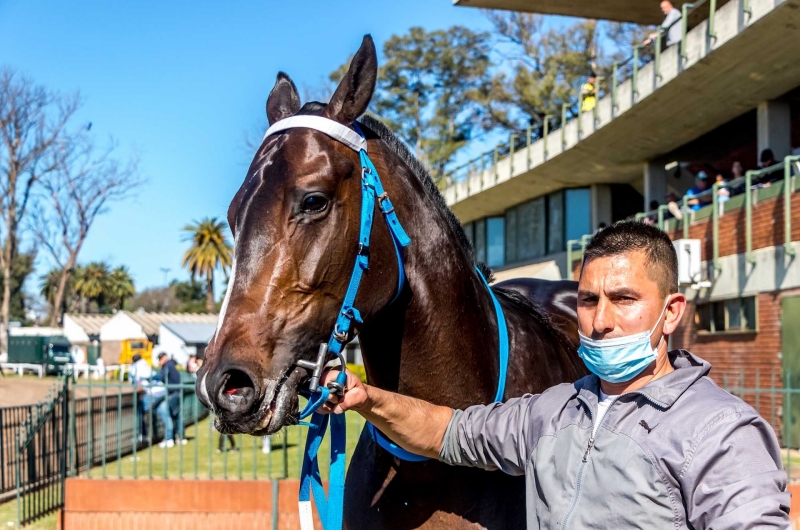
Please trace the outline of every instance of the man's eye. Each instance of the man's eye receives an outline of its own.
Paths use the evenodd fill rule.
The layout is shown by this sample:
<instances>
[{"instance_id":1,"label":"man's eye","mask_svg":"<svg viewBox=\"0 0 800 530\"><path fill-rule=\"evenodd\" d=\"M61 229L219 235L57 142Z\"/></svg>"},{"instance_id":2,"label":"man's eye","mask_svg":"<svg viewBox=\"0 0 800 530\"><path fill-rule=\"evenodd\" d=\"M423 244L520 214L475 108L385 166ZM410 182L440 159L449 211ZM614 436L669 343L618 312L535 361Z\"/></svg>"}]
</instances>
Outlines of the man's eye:
<instances>
[{"instance_id":1,"label":"man's eye","mask_svg":"<svg viewBox=\"0 0 800 530\"><path fill-rule=\"evenodd\" d=\"M304 198L302 205L302 211L309 213L317 213L323 211L327 206L328 202L327 198L318 194L310 195Z\"/></svg>"}]
</instances>

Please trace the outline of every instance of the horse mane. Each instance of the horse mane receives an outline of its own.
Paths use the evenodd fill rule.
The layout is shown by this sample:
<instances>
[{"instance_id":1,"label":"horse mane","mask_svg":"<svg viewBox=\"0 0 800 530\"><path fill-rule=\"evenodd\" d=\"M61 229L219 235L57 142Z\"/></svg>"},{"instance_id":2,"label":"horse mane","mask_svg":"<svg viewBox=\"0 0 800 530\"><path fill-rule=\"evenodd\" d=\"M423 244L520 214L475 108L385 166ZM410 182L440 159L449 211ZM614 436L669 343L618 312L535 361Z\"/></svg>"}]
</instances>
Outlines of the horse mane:
<instances>
[{"instance_id":1,"label":"horse mane","mask_svg":"<svg viewBox=\"0 0 800 530\"><path fill-rule=\"evenodd\" d=\"M552 319L536 302L517 291L509 288L495 286L493 289L495 293L508 299L519 308L530 314L542 328L545 333L549 333L556 343L560 344L565 351L569 351L574 350L574 346L568 334L559 326Z\"/></svg>"},{"instance_id":2,"label":"horse mane","mask_svg":"<svg viewBox=\"0 0 800 530\"><path fill-rule=\"evenodd\" d=\"M443 217L456 237L458 243L468 258L478 267L489 282L493 281L491 269L484 263L476 261L473 247L466 235L462 225L447 205L445 200L427 169L411 152L405 144L383 123L371 115L365 114L360 119L361 124L385 143L394 153L398 155L422 184L426 192L433 200L436 208Z\"/></svg>"},{"instance_id":3,"label":"horse mane","mask_svg":"<svg viewBox=\"0 0 800 530\"><path fill-rule=\"evenodd\" d=\"M384 124L376 118L370 115L363 115L360 120L363 125L389 146L391 150L401 158L423 185L425 190L433 199L439 213L443 215L451 229L455 233L459 244L469 258L481 271L489 282L493 281L492 271L485 263L476 261L473 248L461 224L447 205L445 200L426 168L411 152L405 144ZM495 293L506 298L520 309L532 316L551 337L567 351L574 348L567 334L561 330L537 303L515 290L502 287L492 287Z\"/></svg>"}]
</instances>

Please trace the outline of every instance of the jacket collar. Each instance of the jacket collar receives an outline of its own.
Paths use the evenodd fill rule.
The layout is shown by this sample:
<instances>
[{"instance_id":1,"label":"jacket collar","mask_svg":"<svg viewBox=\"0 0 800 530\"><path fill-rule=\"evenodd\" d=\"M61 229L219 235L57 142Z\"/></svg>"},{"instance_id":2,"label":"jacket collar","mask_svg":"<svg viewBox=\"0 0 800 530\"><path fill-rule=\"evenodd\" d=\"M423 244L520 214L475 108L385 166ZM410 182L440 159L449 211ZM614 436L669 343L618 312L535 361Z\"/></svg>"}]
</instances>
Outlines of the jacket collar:
<instances>
[{"instance_id":1,"label":"jacket collar","mask_svg":"<svg viewBox=\"0 0 800 530\"><path fill-rule=\"evenodd\" d=\"M635 391L624 394L622 396L640 395L654 404L664 409L669 409L685 391L700 378L707 375L711 369L711 365L706 361L685 350L675 350L668 353L669 359L674 371L654 381ZM595 409L597 404L600 386L600 381L598 377L592 374L576 382L580 396Z\"/></svg>"}]
</instances>

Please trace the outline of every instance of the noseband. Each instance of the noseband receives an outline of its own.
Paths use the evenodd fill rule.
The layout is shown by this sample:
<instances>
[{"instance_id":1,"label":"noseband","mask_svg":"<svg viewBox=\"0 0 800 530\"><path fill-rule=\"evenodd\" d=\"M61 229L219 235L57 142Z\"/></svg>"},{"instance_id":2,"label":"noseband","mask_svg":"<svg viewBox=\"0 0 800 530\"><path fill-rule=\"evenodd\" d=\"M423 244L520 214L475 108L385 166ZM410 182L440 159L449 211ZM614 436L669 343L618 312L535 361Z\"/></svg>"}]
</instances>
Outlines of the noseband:
<instances>
[{"instance_id":1,"label":"noseband","mask_svg":"<svg viewBox=\"0 0 800 530\"><path fill-rule=\"evenodd\" d=\"M312 529L310 495L312 487L320 519L327 530L342 528L345 460L345 420L343 414L331 415L331 454L329 496L327 500L320 480L317 456L318 450L327 428L329 416L316 413L317 409L327 401L332 392L342 397L346 383L345 363L341 348L352 338L353 324L363 324L362 316L354 304L364 272L369 268L369 246L376 201L390 232L398 264L398 282L392 302L401 294L405 283L405 273L401 249L409 245L411 241L398 219L376 169L368 155L366 138L357 123L353 124L354 130L322 116L301 115L283 119L270 126L264 138L294 128L314 129L347 146L359 154L361 169L361 218L356 260L342 305L328 342L320 344L316 361L298 360L296 365L312 372L309 385L309 400L300 415L301 420L313 414L307 438L301 478L299 506L302 530ZM509 346L506 322L500 305L480 270L476 267L478 274L491 296L497 317L500 347L499 379L495 401L503 401ZM417 462L429 459L409 452L390 441L371 424L367 423L367 427L374 441L394 456L403 460ZM318 384L325 365L331 356L338 356L343 370L325 388Z\"/></svg>"}]
</instances>

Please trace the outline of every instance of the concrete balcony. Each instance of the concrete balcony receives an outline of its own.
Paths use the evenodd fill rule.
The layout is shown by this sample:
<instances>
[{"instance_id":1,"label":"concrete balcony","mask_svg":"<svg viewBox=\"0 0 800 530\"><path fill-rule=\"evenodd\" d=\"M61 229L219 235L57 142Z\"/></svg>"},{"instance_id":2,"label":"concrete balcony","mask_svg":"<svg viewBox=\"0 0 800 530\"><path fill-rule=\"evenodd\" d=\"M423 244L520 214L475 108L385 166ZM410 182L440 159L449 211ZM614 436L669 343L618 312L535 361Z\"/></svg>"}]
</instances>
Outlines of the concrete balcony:
<instances>
[{"instance_id":1,"label":"concrete balcony","mask_svg":"<svg viewBox=\"0 0 800 530\"><path fill-rule=\"evenodd\" d=\"M716 12L712 36L707 19L687 33L683 46L672 46L662 53L658 62L651 62L638 71L636 77L620 83L615 93L607 95L598 101L596 113L585 113L530 146L499 160L497 164L449 186L445 191L446 202L463 223L486 216L502 214L509 207L559 189L601 183L629 183L641 190L644 164L691 141L757 106L759 102L778 97L800 84L800 46L795 45L800 39L800 0L731 0Z\"/></svg>"}]
</instances>

